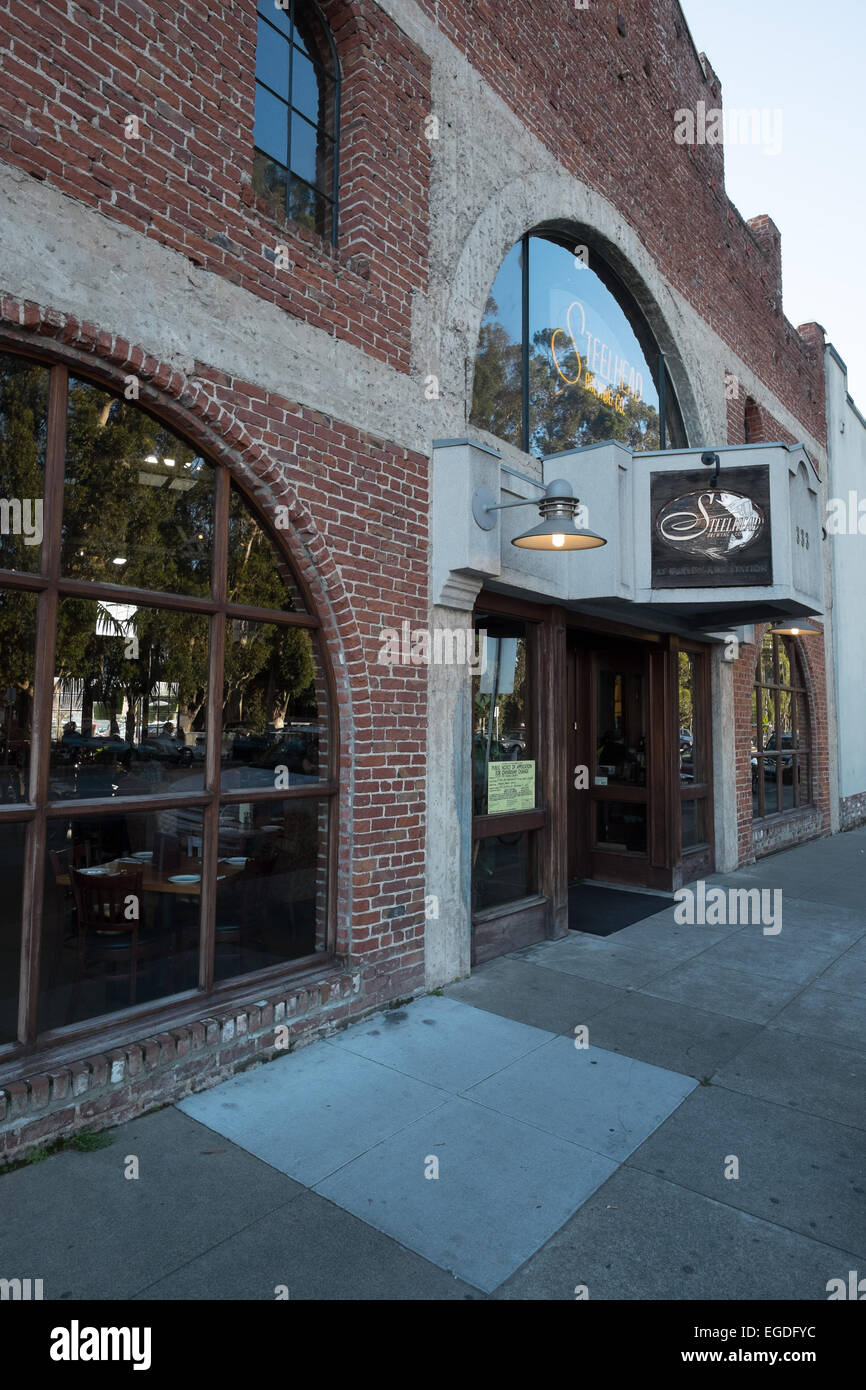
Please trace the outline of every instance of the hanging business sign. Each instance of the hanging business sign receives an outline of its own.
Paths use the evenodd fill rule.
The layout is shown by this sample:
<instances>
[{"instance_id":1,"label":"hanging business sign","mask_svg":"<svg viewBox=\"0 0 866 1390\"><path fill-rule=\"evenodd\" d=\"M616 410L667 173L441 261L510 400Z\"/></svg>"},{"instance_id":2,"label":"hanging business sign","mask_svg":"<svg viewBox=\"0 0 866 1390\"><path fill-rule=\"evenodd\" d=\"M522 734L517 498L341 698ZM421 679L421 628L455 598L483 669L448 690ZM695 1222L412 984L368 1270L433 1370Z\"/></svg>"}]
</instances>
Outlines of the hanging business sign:
<instances>
[{"instance_id":1,"label":"hanging business sign","mask_svg":"<svg viewBox=\"0 0 866 1390\"><path fill-rule=\"evenodd\" d=\"M487 811L489 815L535 809L535 761L505 761L489 763L488 768L488 804Z\"/></svg>"},{"instance_id":2,"label":"hanging business sign","mask_svg":"<svg viewBox=\"0 0 866 1390\"><path fill-rule=\"evenodd\" d=\"M729 587L772 585L772 565L768 466L731 469L714 487L708 487L707 471L652 473L651 478L652 557L652 588Z\"/></svg>"}]
</instances>

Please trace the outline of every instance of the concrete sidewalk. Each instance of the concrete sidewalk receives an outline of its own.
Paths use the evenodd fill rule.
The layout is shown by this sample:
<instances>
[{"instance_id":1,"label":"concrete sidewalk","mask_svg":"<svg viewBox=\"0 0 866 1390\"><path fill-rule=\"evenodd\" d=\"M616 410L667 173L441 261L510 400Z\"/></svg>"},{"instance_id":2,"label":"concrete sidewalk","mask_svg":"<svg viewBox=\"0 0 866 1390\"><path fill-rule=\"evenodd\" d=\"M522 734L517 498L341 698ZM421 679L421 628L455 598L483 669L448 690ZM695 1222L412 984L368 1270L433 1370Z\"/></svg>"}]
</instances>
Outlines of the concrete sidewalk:
<instances>
[{"instance_id":1,"label":"concrete sidewalk","mask_svg":"<svg viewBox=\"0 0 866 1390\"><path fill-rule=\"evenodd\" d=\"M782 931L766 935L760 925L678 925L672 907L603 939L576 933L493 962L445 992L374 1016L314 1045L113 1131L114 1145L92 1153L63 1153L0 1178L0 1276L43 1278L46 1299L271 1299L282 1285L292 1299L572 1299L581 1285L592 1299L827 1299L826 1282L866 1267L866 828L798 848L711 883L719 887L782 889ZM138 1158L138 1179L123 1178L130 1155ZM586 1027L589 1046L575 1047L575 1030Z\"/></svg>"}]
</instances>

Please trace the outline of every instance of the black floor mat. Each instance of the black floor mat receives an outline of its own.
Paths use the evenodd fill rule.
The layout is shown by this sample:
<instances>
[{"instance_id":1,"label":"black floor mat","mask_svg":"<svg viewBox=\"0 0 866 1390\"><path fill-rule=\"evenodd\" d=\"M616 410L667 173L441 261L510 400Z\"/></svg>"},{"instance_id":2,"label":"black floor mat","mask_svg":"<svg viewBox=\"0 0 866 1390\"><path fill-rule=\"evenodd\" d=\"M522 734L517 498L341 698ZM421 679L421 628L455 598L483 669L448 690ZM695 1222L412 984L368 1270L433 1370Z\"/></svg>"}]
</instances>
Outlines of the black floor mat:
<instances>
[{"instance_id":1,"label":"black floor mat","mask_svg":"<svg viewBox=\"0 0 866 1390\"><path fill-rule=\"evenodd\" d=\"M590 934L606 937L638 921L662 911L674 901L673 897L652 895L589 884L574 884L569 889L569 928Z\"/></svg>"}]
</instances>

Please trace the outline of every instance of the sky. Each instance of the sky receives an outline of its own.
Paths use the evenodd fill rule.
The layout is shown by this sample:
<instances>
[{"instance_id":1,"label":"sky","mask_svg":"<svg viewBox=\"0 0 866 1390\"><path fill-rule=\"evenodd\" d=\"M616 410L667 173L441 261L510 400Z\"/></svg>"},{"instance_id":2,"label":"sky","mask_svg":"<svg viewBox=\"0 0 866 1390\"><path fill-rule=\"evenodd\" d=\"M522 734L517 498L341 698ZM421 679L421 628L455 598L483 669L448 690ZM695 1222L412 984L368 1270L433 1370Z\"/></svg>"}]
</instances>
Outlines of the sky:
<instances>
[{"instance_id":1,"label":"sky","mask_svg":"<svg viewBox=\"0 0 866 1390\"><path fill-rule=\"evenodd\" d=\"M861 411L866 412L866 149L866 76L862 70L866 48L866 0L679 0L698 51L706 54L721 82L724 108L768 108L768 149L772 148L774 112L781 111L779 152L770 154L760 145L725 140L726 191L745 219L764 213L772 217L781 232L784 315L795 325L816 320L848 367L848 389Z\"/></svg>"}]
</instances>

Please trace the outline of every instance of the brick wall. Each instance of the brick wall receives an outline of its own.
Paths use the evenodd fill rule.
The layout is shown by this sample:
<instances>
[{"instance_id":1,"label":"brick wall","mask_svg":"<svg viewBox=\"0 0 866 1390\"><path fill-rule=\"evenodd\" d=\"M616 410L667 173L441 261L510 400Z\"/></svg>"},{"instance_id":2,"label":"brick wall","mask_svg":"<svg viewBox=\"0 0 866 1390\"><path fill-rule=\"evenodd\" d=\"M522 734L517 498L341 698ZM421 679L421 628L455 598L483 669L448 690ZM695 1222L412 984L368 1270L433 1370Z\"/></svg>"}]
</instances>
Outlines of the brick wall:
<instances>
[{"instance_id":1,"label":"brick wall","mask_svg":"<svg viewBox=\"0 0 866 1390\"><path fill-rule=\"evenodd\" d=\"M100 212L183 254L193 262L405 372L409 367L411 294L426 285L429 146L423 137L423 119L429 110L429 62L372 0L326 0L323 9L333 28L344 78L340 162L341 229L339 250L294 223L273 219L257 208L252 185L256 0L144 4L139 0L39 0L38 5L12 0L0 9L0 157ZM275 247L287 245L291 272L274 268ZM141 139L124 138L127 117L139 117Z\"/></svg>"}]
</instances>

